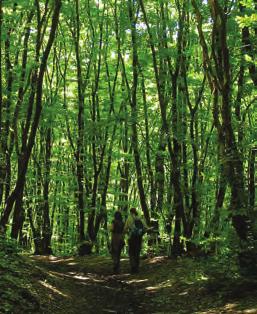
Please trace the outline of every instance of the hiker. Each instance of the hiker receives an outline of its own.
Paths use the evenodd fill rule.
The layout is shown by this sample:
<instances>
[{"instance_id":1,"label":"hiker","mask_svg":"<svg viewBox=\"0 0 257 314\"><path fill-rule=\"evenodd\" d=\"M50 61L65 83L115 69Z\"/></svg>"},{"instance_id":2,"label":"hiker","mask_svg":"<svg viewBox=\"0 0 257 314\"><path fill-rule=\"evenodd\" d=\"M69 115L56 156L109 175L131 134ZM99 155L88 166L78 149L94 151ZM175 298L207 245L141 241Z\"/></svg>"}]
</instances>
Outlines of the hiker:
<instances>
[{"instance_id":1,"label":"hiker","mask_svg":"<svg viewBox=\"0 0 257 314\"><path fill-rule=\"evenodd\" d=\"M111 224L110 229L112 233L111 246L111 251L113 262L113 270L115 274L119 273L120 269L120 257L122 249L125 243L124 240L123 231L124 227L124 223L122 219L122 216L120 211L116 211L114 215L114 219Z\"/></svg>"},{"instance_id":2,"label":"hiker","mask_svg":"<svg viewBox=\"0 0 257 314\"><path fill-rule=\"evenodd\" d=\"M141 248L142 244L142 239L145 232L148 228L144 220L145 219L140 218L136 209L137 208L131 208L130 210L130 214L127 219L125 225L124 230L124 234L128 233L129 238L128 239L129 257L130 261L131 273L136 273L139 271L140 255Z\"/></svg>"}]
</instances>

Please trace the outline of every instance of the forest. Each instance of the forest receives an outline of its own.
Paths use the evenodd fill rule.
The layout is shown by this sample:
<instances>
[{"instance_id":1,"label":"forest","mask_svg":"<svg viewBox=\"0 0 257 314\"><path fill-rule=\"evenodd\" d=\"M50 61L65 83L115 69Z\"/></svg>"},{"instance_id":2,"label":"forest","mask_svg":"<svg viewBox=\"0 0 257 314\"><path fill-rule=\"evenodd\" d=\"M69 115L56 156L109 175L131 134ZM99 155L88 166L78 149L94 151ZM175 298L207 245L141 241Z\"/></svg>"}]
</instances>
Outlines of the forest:
<instances>
[{"instance_id":1,"label":"forest","mask_svg":"<svg viewBox=\"0 0 257 314\"><path fill-rule=\"evenodd\" d=\"M257 313L257 274L257 209L256 204L257 104L257 25L257 0L0 0L0 298L0 313L235 313ZM139 274L129 277L112 274L110 225L117 210L126 221L131 208L136 208L149 228L143 239L141 255L143 259ZM88 297L88 305L73 303L81 295L72 288L78 276L87 283L87 287L80 282L80 288ZM128 271L128 249L126 244L122 252L122 272ZM108 286L120 299L119 305L111 300L111 292L103 289ZM66 290L61 292L55 287L66 280ZM146 297L147 293L154 294L152 307ZM65 304L60 298L70 294L71 300ZM230 298L238 300L236 307L231 307ZM109 303L109 308L98 303ZM195 292L198 297L190 301Z\"/></svg>"}]
</instances>

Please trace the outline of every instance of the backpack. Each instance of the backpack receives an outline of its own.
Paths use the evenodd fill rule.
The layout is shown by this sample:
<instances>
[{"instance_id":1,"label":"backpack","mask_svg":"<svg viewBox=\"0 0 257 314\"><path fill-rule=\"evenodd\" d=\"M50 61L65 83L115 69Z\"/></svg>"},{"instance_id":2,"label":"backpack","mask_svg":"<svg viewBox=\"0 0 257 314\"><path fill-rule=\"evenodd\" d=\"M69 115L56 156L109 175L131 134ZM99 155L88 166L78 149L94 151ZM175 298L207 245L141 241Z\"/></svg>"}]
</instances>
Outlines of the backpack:
<instances>
[{"instance_id":1,"label":"backpack","mask_svg":"<svg viewBox=\"0 0 257 314\"><path fill-rule=\"evenodd\" d=\"M143 236L145 232L145 228L141 220L137 218L134 221L134 225L131 231L131 237L141 237Z\"/></svg>"}]
</instances>

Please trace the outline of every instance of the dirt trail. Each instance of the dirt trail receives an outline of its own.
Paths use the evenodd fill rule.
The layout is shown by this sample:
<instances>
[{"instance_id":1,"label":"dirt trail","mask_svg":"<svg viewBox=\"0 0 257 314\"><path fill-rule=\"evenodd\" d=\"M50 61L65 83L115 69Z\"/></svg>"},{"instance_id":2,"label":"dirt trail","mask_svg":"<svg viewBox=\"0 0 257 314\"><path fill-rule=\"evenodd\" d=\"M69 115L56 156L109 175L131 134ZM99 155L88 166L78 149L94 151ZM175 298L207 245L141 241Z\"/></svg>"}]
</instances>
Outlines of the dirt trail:
<instances>
[{"instance_id":1,"label":"dirt trail","mask_svg":"<svg viewBox=\"0 0 257 314\"><path fill-rule=\"evenodd\" d=\"M121 261L126 268L124 273L120 275L112 275L110 271L111 267L111 260L106 258L101 261L100 257L80 258L70 258L40 257L32 257L36 264L42 269L47 270L47 277L39 281L48 293L48 297L44 300L45 305L44 313L101 313L150 313L150 310L145 312L147 304L144 300L148 298L145 293L142 299L142 291L138 291L136 286L132 284L137 280L132 276L128 274L128 260Z\"/></svg>"},{"instance_id":2,"label":"dirt trail","mask_svg":"<svg viewBox=\"0 0 257 314\"><path fill-rule=\"evenodd\" d=\"M118 275L111 275L112 264L110 258L95 256L82 258L32 257L33 262L38 269L38 273L34 279L35 284L41 297L42 313L66 314L95 313L140 314L158 314L162 313L179 314L204 314L227 313L235 314L248 313L257 313L257 281L251 279L247 280L229 278L228 273L223 269L212 268L210 261L194 260L190 259L170 260L164 257L158 257L142 261L139 275L129 275L128 259L122 260L122 273Z\"/></svg>"}]
</instances>

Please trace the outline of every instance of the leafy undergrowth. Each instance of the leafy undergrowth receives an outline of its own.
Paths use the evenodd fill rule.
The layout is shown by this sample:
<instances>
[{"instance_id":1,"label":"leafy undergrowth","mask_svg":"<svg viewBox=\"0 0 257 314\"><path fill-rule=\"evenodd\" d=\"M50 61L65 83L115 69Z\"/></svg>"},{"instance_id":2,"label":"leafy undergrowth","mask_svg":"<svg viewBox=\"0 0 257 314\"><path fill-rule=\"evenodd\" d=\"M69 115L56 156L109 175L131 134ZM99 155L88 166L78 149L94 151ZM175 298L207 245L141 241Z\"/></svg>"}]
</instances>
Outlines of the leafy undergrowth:
<instances>
[{"instance_id":1,"label":"leafy undergrowth","mask_svg":"<svg viewBox=\"0 0 257 314\"><path fill-rule=\"evenodd\" d=\"M40 296L36 292L33 281L29 278L33 276L34 278L40 274L44 275L38 267L32 267L30 260L28 261L17 253L17 250L13 244L5 242L0 238L0 313L37 313L40 309Z\"/></svg>"},{"instance_id":2,"label":"leafy undergrowth","mask_svg":"<svg viewBox=\"0 0 257 314\"><path fill-rule=\"evenodd\" d=\"M14 256L8 265L0 265L0 271L9 272L4 275L4 281L0 282L1 306L0 313L124 313L189 313L207 314L216 313L257 313L257 280L253 278L241 278L228 263L220 263L216 258L183 258L174 260L163 257L156 257L142 260L139 274L129 275L129 267L127 258L122 259L122 270L120 275L111 275L112 264L110 258L97 256L57 258L57 257L36 256L24 259ZM2 288L2 282L4 282L5 289ZM7 309L2 304L8 305Z\"/></svg>"}]
</instances>

